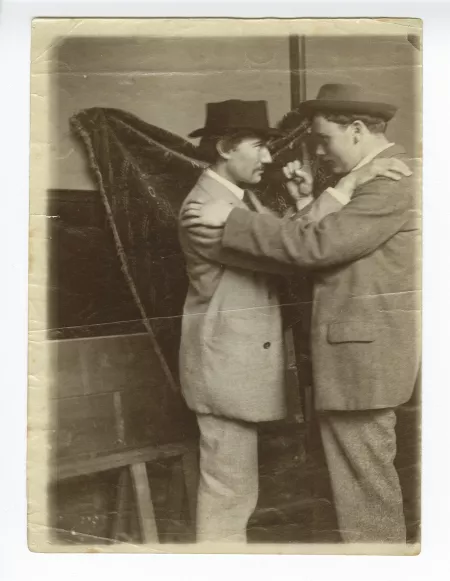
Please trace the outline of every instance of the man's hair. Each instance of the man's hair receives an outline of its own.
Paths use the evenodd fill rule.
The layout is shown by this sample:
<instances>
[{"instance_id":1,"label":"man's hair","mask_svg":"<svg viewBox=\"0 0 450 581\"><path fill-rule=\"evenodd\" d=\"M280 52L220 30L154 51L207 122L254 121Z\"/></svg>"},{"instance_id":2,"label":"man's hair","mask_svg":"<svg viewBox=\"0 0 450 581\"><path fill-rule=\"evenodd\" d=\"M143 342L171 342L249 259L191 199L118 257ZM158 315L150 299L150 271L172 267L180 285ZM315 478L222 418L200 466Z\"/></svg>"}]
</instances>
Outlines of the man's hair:
<instances>
[{"instance_id":1,"label":"man's hair","mask_svg":"<svg viewBox=\"0 0 450 581\"><path fill-rule=\"evenodd\" d=\"M318 112L316 116L320 115L329 121L340 125L347 126L358 120L364 124L371 133L376 134L385 133L387 126L387 122L382 117L366 114L344 114L340 113Z\"/></svg>"},{"instance_id":2,"label":"man's hair","mask_svg":"<svg viewBox=\"0 0 450 581\"><path fill-rule=\"evenodd\" d=\"M218 142L222 142L222 147L225 152L231 151L237 147L241 142L247 139L257 139L262 137L255 132L256 131L245 129L241 129L237 130L231 130L220 135L206 136L201 139L199 146L199 152L202 159L207 162L213 164L220 160L220 154L217 149ZM266 141L265 136L262 140Z\"/></svg>"}]
</instances>

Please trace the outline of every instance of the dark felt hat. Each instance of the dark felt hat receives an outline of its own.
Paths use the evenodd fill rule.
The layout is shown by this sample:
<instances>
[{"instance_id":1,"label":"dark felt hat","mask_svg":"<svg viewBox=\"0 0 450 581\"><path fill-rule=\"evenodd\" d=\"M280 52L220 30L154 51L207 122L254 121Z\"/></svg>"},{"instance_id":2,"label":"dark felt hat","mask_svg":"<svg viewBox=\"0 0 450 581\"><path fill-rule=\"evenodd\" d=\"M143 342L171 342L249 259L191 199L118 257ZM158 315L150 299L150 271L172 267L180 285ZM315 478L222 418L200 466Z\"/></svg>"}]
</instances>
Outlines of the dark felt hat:
<instances>
[{"instance_id":1,"label":"dark felt hat","mask_svg":"<svg viewBox=\"0 0 450 581\"><path fill-rule=\"evenodd\" d=\"M297 107L296 112L309 116L319 112L357 114L367 114L382 118L388 122L395 114L397 110L396 106L392 104L374 101L366 99L361 88L357 85L353 84L325 84L320 89L316 99L303 102Z\"/></svg>"},{"instance_id":2,"label":"dark felt hat","mask_svg":"<svg viewBox=\"0 0 450 581\"><path fill-rule=\"evenodd\" d=\"M269 126L266 101L254 101L228 100L222 102L208 103L206 106L206 119L205 126L190 133L189 137L221 136L235 130L248 130L256 134L269 137L282 135L282 132Z\"/></svg>"}]
</instances>

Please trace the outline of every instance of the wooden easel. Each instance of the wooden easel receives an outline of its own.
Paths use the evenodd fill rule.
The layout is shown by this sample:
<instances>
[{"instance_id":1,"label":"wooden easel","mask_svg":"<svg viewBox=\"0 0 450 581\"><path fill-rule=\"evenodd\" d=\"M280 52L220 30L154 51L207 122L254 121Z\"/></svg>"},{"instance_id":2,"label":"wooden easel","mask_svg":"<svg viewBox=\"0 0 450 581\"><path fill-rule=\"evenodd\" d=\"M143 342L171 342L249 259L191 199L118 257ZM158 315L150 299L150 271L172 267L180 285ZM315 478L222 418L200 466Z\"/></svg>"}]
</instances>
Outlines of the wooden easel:
<instances>
[{"instance_id":1,"label":"wooden easel","mask_svg":"<svg viewBox=\"0 0 450 581\"><path fill-rule=\"evenodd\" d=\"M147 463L173 459L173 463L169 485L168 512L173 519L181 518L182 507L185 497L188 503L190 519L195 522L197 482L197 457L196 448L189 445L177 444L170 444L156 447L149 446L141 449L116 452L93 457L72 458L57 465L56 479L60 481L87 475L97 474L104 471L122 469L120 475L116 503L115 519L112 529L112 541L120 542L124 531L123 514L129 480L132 481L142 542L146 544L159 543L159 538L152 497L147 471Z\"/></svg>"},{"instance_id":2,"label":"wooden easel","mask_svg":"<svg viewBox=\"0 0 450 581\"><path fill-rule=\"evenodd\" d=\"M187 501L191 527L195 521L197 485L197 441L193 438L181 442L164 430L168 427L167 420L161 421L162 410L157 407L162 400L154 386L164 384L165 370L158 366L158 356L154 351L146 333L132 335L114 336L53 341L56 367L59 371L54 389L54 398L57 408L58 455L55 459L53 474L56 482L120 469L119 484L116 496L116 508L111 537L112 541L119 542L125 538L124 507L131 488L133 494L142 542L146 544L159 542L161 532L167 535L170 531L158 531L151 489L147 473L147 464L171 462L167 503L167 521L180 519L185 501ZM166 437L170 442L159 444Z\"/></svg>"}]
</instances>

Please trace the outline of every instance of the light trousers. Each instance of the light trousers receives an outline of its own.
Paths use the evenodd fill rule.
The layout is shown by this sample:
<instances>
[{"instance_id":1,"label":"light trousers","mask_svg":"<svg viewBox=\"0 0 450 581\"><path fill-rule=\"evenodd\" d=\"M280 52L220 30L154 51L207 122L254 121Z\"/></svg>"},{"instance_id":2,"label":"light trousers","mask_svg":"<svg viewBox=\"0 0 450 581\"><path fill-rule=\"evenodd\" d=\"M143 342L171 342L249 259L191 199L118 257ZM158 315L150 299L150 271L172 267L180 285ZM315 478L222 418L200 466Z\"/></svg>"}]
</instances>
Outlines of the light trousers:
<instances>
[{"instance_id":1,"label":"light trousers","mask_svg":"<svg viewBox=\"0 0 450 581\"><path fill-rule=\"evenodd\" d=\"M197 517L197 542L246 542L246 529L248 521L256 506L258 495L258 468L257 425L215 416L198 414L197 419L200 431L200 476L198 492Z\"/></svg>"}]
</instances>

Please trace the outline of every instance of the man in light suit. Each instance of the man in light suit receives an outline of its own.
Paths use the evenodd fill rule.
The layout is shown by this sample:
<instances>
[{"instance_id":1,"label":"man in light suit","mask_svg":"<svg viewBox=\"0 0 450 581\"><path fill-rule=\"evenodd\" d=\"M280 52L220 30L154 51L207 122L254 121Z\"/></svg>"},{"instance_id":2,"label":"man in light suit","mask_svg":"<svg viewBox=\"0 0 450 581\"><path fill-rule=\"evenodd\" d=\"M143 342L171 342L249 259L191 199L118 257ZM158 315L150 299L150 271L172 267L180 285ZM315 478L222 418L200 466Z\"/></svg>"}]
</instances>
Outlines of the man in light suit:
<instances>
[{"instance_id":1,"label":"man in light suit","mask_svg":"<svg viewBox=\"0 0 450 581\"><path fill-rule=\"evenodd\" d=\"M192 231L180 226L180 239L186 262L190 284L184 307L180 355L180 375L182 390L188 406L196 413L200 430L200 477L197 514L197 541L245 541L247 522L256 505L258 493L257 422L281 419L285 414L284 383L284 355L281 317L274 274L291 274L297 269L266 258L253 258L225 250L220 243L198 244ZM240 185L259 183L263 167L272 161L265 140L276 131L269 129L265 102L233 101L208 104L206 126L192 133L191 137L202 136L201 146L213 164L201 177L183 204L181 214L193 199L202 204L219 200L232 207L250 211ZM318 219L342 207L332 194L323 193L310 213L299 219L305 222ZM267 213L252 193L247 192L252 208L260 213ZM293 193L298 211L306 204L295 188ZM388 171L390 164L373 168L373 173ZM371 178L369 171L358 177L363 181Z\"/></svg>"},{"instance_id":2,"label":"man in light suit","mask_svg":"<svg viewBox=\"0 0 450 581\"><path fill-rule=\"evenodd\" d=\"M268 214L255 214L217 202L200 205L193 199L181 216L184 226L196 232L198 244L220 244L223 249L240 257L271 259L282 264L312 269L315 275L311 337L315 404L330 475L341 535L345 542L405 542L405 528L401 491L394 463L396 452L395 409L411 397L419 369L420 270L418 265L420 223L418 185L413 176L396 181L380 177L360 186L354 181L359 169L375 159L407 159L403 148L388 141L383 131L396 110L393 105L368 101L355 85L328 84L322 87L316 99L301 105L312 122L312 133L316 141L316 151L341 177L337 187L329 191L343 206L317 222L287 221ZM295 164L286 173L295 178Z\"/></svg>"},{"instance_id":3,"label":"man in light suit","mask_svg":"<svg viewBox=\"0 0 450 581\"><path fill-rule=\"evenodd\" d=\"M256 505L258 493L257 422L281 419L285 414L283 337L282 325L275 281L265 273L285 273L293 270L269 260L260 261L245 257L233 258L217 244L204 247L198 246L184 227L180 227L179 235L190 283L184 307L180 352L180 378L182 391L188 406L196 413L200 432L200 475L197 509L197 541L245 541L247 522ZM213 200L221 200L234 207L248 210L241 185L259 182L265 165L272 160L265 142L277 132L269 127L265 102L234 101L207 104L206 127L193 132L190 137L202 137L201 148L212 165L206 170L184 202L183 209L192 198L204 203Z\"/></svg>"}]
</instances>

